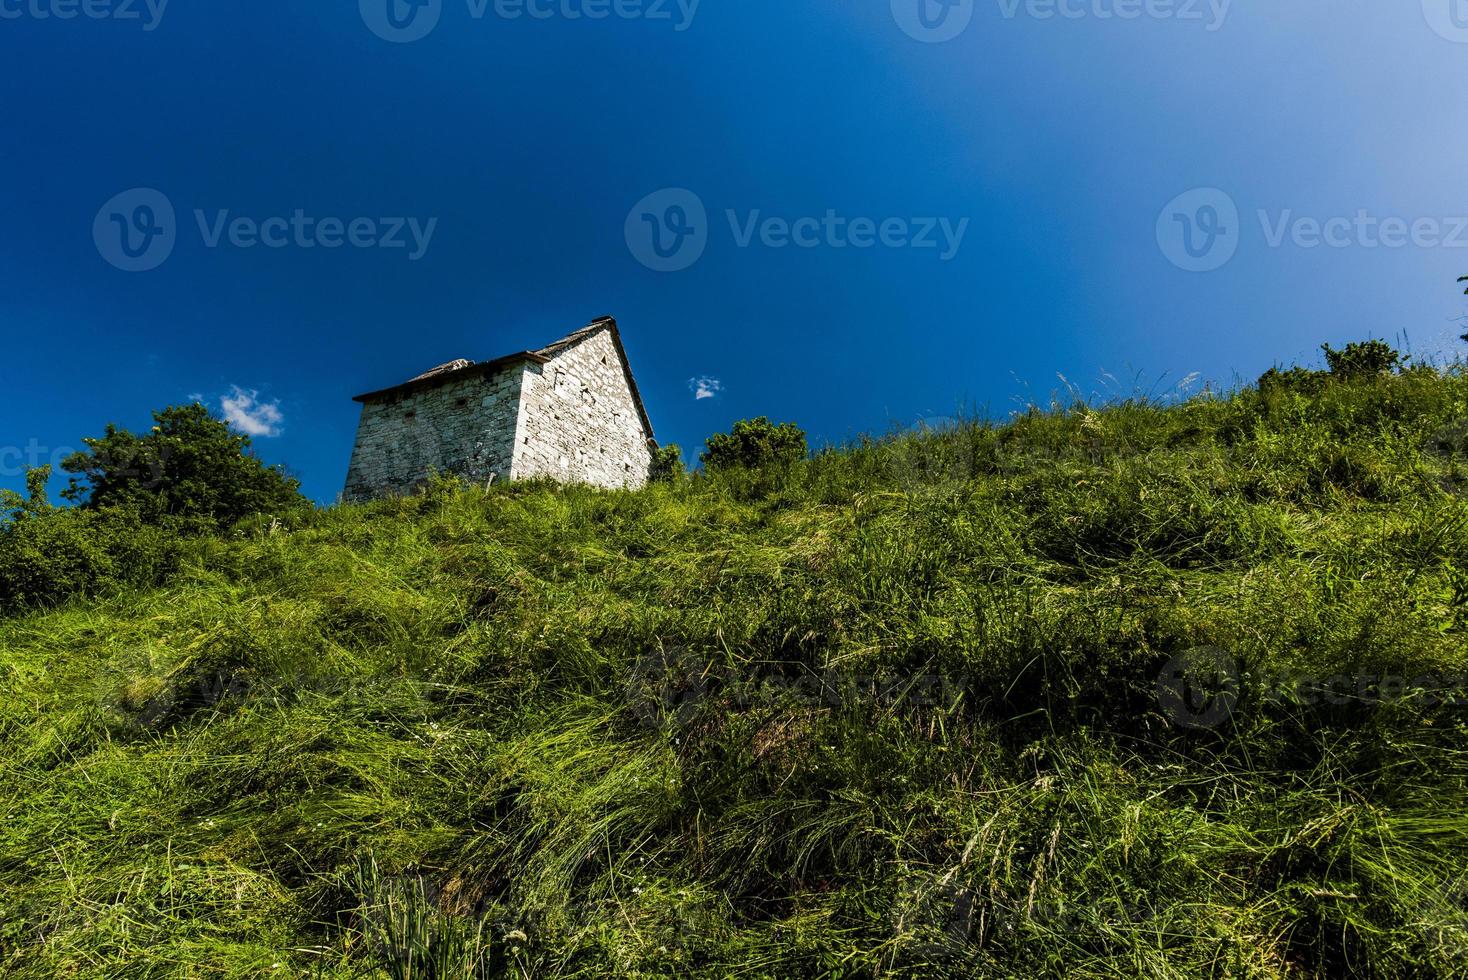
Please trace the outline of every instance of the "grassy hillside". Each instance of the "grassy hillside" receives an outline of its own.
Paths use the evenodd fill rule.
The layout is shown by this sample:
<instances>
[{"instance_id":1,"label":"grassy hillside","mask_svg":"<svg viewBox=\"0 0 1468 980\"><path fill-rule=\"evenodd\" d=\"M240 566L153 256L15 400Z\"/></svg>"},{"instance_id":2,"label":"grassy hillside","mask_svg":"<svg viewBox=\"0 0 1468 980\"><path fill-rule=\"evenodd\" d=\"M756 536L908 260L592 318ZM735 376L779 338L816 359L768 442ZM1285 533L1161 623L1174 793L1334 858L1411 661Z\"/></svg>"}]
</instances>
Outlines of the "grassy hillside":
<instances>
[{"instance_id":1,"label":"grassy hillside","mask_svg":"<svg viewBox=\"0 0 1468 980\"><path fill-rule=\"evenodd\" d=\"M466 490L445 482L414 498L245 524L228 537L193 539L168 584L0 619L0 973L20 977L472 976L736 976L1409 977L1468 972L1468 532L1468 378L1457 368L1342 381L1287 375L1261 389L1165 407L1141 400L905 435L817 456L778 480L733 473L630 493L531 485Z\"/></svg>"}]
</instances>

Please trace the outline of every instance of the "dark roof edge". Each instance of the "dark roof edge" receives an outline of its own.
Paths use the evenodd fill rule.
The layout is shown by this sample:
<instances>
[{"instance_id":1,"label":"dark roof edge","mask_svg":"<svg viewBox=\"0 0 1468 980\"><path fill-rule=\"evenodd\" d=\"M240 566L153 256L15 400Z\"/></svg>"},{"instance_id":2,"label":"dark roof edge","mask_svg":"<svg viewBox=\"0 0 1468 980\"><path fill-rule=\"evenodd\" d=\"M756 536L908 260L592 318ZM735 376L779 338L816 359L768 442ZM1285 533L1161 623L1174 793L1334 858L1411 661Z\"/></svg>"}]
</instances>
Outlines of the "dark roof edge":
<instances>
[{"instance_id":1,"label":"dark roof edge","mask_svg":"<svg viewBox=\"0 0 1468 980\"><path fill-rule=\"evenodd\" d=\"M622 342L615 317L605 316L592 321L589 325L550 346L555 347L573 338L577 338L573 343L567 345L564 349L572 347L596 333L598 328L604 327L609 330L612 341L621 362L636 407L643 425L648 442L656 449L657 443L652 426Z\"/></svg>"},{"instance_id":2,"label":"dark roof edge","mask_svg":"<svg viewBox=\"0 0 1468 980\"><path fill-rule=\"evenodd\" d=\"M533 351L524 351L483 362L478 362L457 370L408 381L383 389L354 396L353 401L361 403L381 400L394 396L400 396L440 386L451 381L462 380L477 374L489 374L518 361L526 360L542 364L546 363L550 358Z\"/></svg>"}]
</instances>

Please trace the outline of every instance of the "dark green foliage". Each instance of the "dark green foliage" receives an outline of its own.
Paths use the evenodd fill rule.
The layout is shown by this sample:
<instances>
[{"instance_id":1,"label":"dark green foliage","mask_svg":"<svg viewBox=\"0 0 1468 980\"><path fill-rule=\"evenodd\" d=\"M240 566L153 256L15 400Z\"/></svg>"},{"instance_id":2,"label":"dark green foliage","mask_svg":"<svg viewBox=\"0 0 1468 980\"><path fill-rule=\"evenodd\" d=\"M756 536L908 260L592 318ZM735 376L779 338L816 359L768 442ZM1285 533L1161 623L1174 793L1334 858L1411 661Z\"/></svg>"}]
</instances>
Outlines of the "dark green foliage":
<instances>
[{"instance_id":1,"label":"dark green foliage","mask_svg":"<svg viewBox=\"0 0 1468 980\"><path fill-rule=\"evenodd\" d=\"M0 612L53 605L77 596L97 595L124 585L149 586L165 580L178 566L182 543L174 533L142 521L136 512L124 507L89 510L26 507L0 526Z\"/></svg>"},{"instance_id":2,"label":"dark green foliage","mask_svg":"<svg viewBox=\"0 0 1468 980\"><path fill-rule=\"evenodd\" d=\"M250 439L232 432L201 405L195 404L156 412L153 431L141 437L109 425L103 438L84 440L89 449L66 458L62 468L85 479L73 478L64 496L80 505L74 508L51 508L44 494L50 468L28 472L29 498L10 493L0 495L0 512L8 512L8 519L0 521L0 612L59 604L75 597L97 595L123 587L156 585L176 569L193 536L212 533L258 513L286 516L309 508L295 481L249 454Z\"/></svg>"},{"instance_id":3,"label":"dark green foliage","mask_svg":"<svg viewBox=\"0 0 1468 980\"><path fill-rule=\"evenodd\" d=\"M1265 394L1283 391L1294 391L1304 393L1318 392L1331 378L1328 372L1316 371L1297 366L1287 369L1271 368L1260 377L1257 383L1258 390Z\"/></svg>"},{"instance_id":4,"label":"dark green foliage","mask_svg":"<svg viewBox=\"0 0 1468 980\"><path fill-rule=\"evenodd\" d=\"M1348 343L1342 351L1333 350L1329 344L1322 345L1330 373L1341 378L1369 377L1389 373L1395 370L1402 360L1401 355L1389 345L1380 340Z\"/></svg>"},{"instance_id":5,"label":"dark green foliage","mask_svg":"<svg viewBox=\"0 0 1468 980\"><path fill-rule=\"evenodd\" d=\"M654 454L650 472L650 478L652 482L676 482L685 475L685 466L683 461L681 448L676 444L668 444L657 448Z\"/></svg>"},{"instance_id":6,"label":"dark green foliage","mask_svg":"<svg viewBox=\"0 0 1468 980\"><path fill-rule=\"evenodd\" d=\"M0 838L0 974L20 976L588 977L1401 978L1464 976L1468 955L1468 635L1468 457L1462 454L1468 378L1457 368L1291 382L1169 405L1137 399L924 428L793 461L763 495L746 495L742 464L631 493L535 483L473 488L446 477L414 497L239 522L228 534L199 538L166 584L0 621ZM1176 665L1214 649L1238 672L1230 700ZM1209 728L1176 713L1223 705Z\"/></svg>"},{"instance_id":7,"label":"dark green foliage","mask_svg":"<svg viewBox=\"0 0 1468 980\"><path fill-rule=\"evenodd\" d=\"M62 468L83 478L73 478L65 496L92 509L127 507L151 522L160 523L166 518L204 518L225 527L255 513L280 513L308 505L298 491L298 483L276 467L268 467L250 453L250 437L232 432L224 422L213 417L203 405L196 403L164 409L154 414L155 425L149 434L138 436L109 424L103 437L83 439L88 448L65 459Z\"/></svg>"},{"instance_id":8,"label":"dark green foliage","mask_svg":"<svg viewBox=\"0 0 1468 980\"><path fill-rule=\"evenodd\" d=\"M737 421L730 432L715 434L707 439L705 452L700 455L701 462L711 470L739 467L768 470L785 468L806 456L808 450L805 433L792 423L772 424L767 417L762 416L754 419Z\"/></svg>"}]
</instances>

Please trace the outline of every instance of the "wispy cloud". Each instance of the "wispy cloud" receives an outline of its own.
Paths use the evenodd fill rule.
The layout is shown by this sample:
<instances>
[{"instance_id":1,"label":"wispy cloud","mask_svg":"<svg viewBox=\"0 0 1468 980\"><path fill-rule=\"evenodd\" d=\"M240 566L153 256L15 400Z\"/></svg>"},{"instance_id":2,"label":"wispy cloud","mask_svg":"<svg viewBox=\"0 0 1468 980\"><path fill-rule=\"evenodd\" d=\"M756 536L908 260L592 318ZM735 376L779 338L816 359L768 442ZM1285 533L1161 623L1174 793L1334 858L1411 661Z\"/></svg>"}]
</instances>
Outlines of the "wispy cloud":
<instances>
[{"instance_id":1,"label":"wispy cloud","mask_svg":"<svg viewBox=\"0 0 1468 980\"><path fill-rule=\"evenodd\" d=\"M723 391L723 384L718 378L703 376L689 379L689 388L696 400L713 399Z\"/></svg>"},{"instance_id":2,"label":"wispy cloud","mask_svg":"<svg viewBox=\"0 0 1468 980\"><path fill-rule=\"evenodd\" d=\"M284 418L277 400L266 402L261 401L257 390L246 390L236 385L232 387L231 394L221 397L221 407L225 420L238 431L253 437L274 437L280 434Z\"/></svg>"}]
</instances>

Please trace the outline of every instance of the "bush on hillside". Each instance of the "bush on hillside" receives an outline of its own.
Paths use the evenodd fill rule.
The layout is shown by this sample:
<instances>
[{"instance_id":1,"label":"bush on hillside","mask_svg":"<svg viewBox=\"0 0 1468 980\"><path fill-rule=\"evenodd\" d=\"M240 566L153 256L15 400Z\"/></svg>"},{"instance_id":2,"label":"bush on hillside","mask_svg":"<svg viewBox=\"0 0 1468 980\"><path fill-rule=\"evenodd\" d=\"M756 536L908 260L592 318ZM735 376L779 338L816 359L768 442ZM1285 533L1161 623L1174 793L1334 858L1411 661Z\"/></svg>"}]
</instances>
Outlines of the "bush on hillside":
<instances>
[{"instance_id":1,"label":"bush on hillside","mask_svg":"<svg viewBox=\"0 0 1468 980\"><path fill-rule=\"evenodd\" d=\"M685 466L683 461L681 448L676 444L669 444L657 448L654 452L650 472L650 481L655 482L675 482L685 474Z\"/></svg>"},{"instance_id":2,"label":"bush on hillside","mask_svg":"<svg viewBox=\"0 0 1468 980\"><path fill-rule=\"evenodd\" d=\"M160 582L178 566L179 540L164 529L147 525L133 509L119 507L85 510L52 507L44 490L51 467L43 467L27 473L28 498L23 498L11 491L0 491L0 512L6 517L0 524L0 611L50 606L77 595L93 595L121 584L148 585Z\"/></svg>"},{"instance_id":3,"label":"bush on hillside","mask_svg":"<svg viewBox=\"0 0 1468 980\"><path fill-rule=\"evenodd\" d=\"M1327 372L1311 370L1297 365L1283 370L1274 366L1258 378L1256 386L1261 393L1292 391L1308 394L1318 392L1331 377Z\"/></svg>"},{"instance_id":4,"label":"bush on hillside","mask_svg":"<svg viewBox=\"0 0 1468 980\"><path fill-rule=\"evenodd\" d=\"M1334 376L1344 378L1369 377L1392 373L1399 367L1403 360L1399 352L1383 341L1374 339L1369 341L1348 343L1342 351L1336 351L1328 344L1322 345L1330 373Z\"/></svg>"},{"instance_id":5,"label":"bush on hillside","mask_svg":"<svg viewBox=\"0 0 1468 980\"><path fill-rule=\"evenodd\" d=\"M752 469L766 469L786 467L806 457L808 449L805 432L792 423L773 424L766 416L736 422L731 432L714 434L706 442L706 451L699 457L702 463L711 470L741 467Z\"/></svg>"},{"instance_id":6,"label":"bush on hillside","mask_svg":"<svg viewBox=\"0 0 1468 980\"><path fill-rule=\"evenodd\" d=\"M1291 390L1304 394L1318 394L1329 382L1373 378L1408 370L1404 365L1408 359L1381 339L1349 343L1341 350L1337 351L1328 344L1322 345L1328 369L1324 371L1309 369L1296 365L1286 369L1275 367L1264 373L1258 380L1256 387L1265 394ZM1432 370L1430 366L1423 364L1409 370Z\"/></svg>"},{"instance_id":7,"label":"bush on hillside","mask_svg":"<svg viewBox=\"0 0 1468 980\"><path fill-rule=\"evenodd\" d=\"M310 506L299 490L299 484L279 467L268 466L252 454L250 437L231 431L225 422L213 417L202 404L169 407L154 414L155 424L149 434L139 436L110 424L101 438L83 439L89 449L69 456L61 467L75 475L63 496L92 510L116 507L130 508L149 523L160 523L168 518L201 518L224 527L255 513L288 511Z\"/></svg>"},{"instance_id":8,"label":"bush on hillside","mask_svg":"<svg viewBox=\"0 0 1468 980\"><path fill-rule=\"evenodd\" d=\"M103 437L83 440L89 449L69 456L62 465L73 477L63 495L78 507L53 508L44 494L51 468L36 469L27 474L28 497L9 491L0 496L0 610L8 611L56 605L74 597L99 595L121 586L146 586L164 581L178 566L185 539L229 527L251 515L303 512L310 504L299 492L297 481L251 454L249 437L234 433L199 404L167 408L154 414L156 425L142 437L109 424Z\"/></svg>"}]
</instances>

